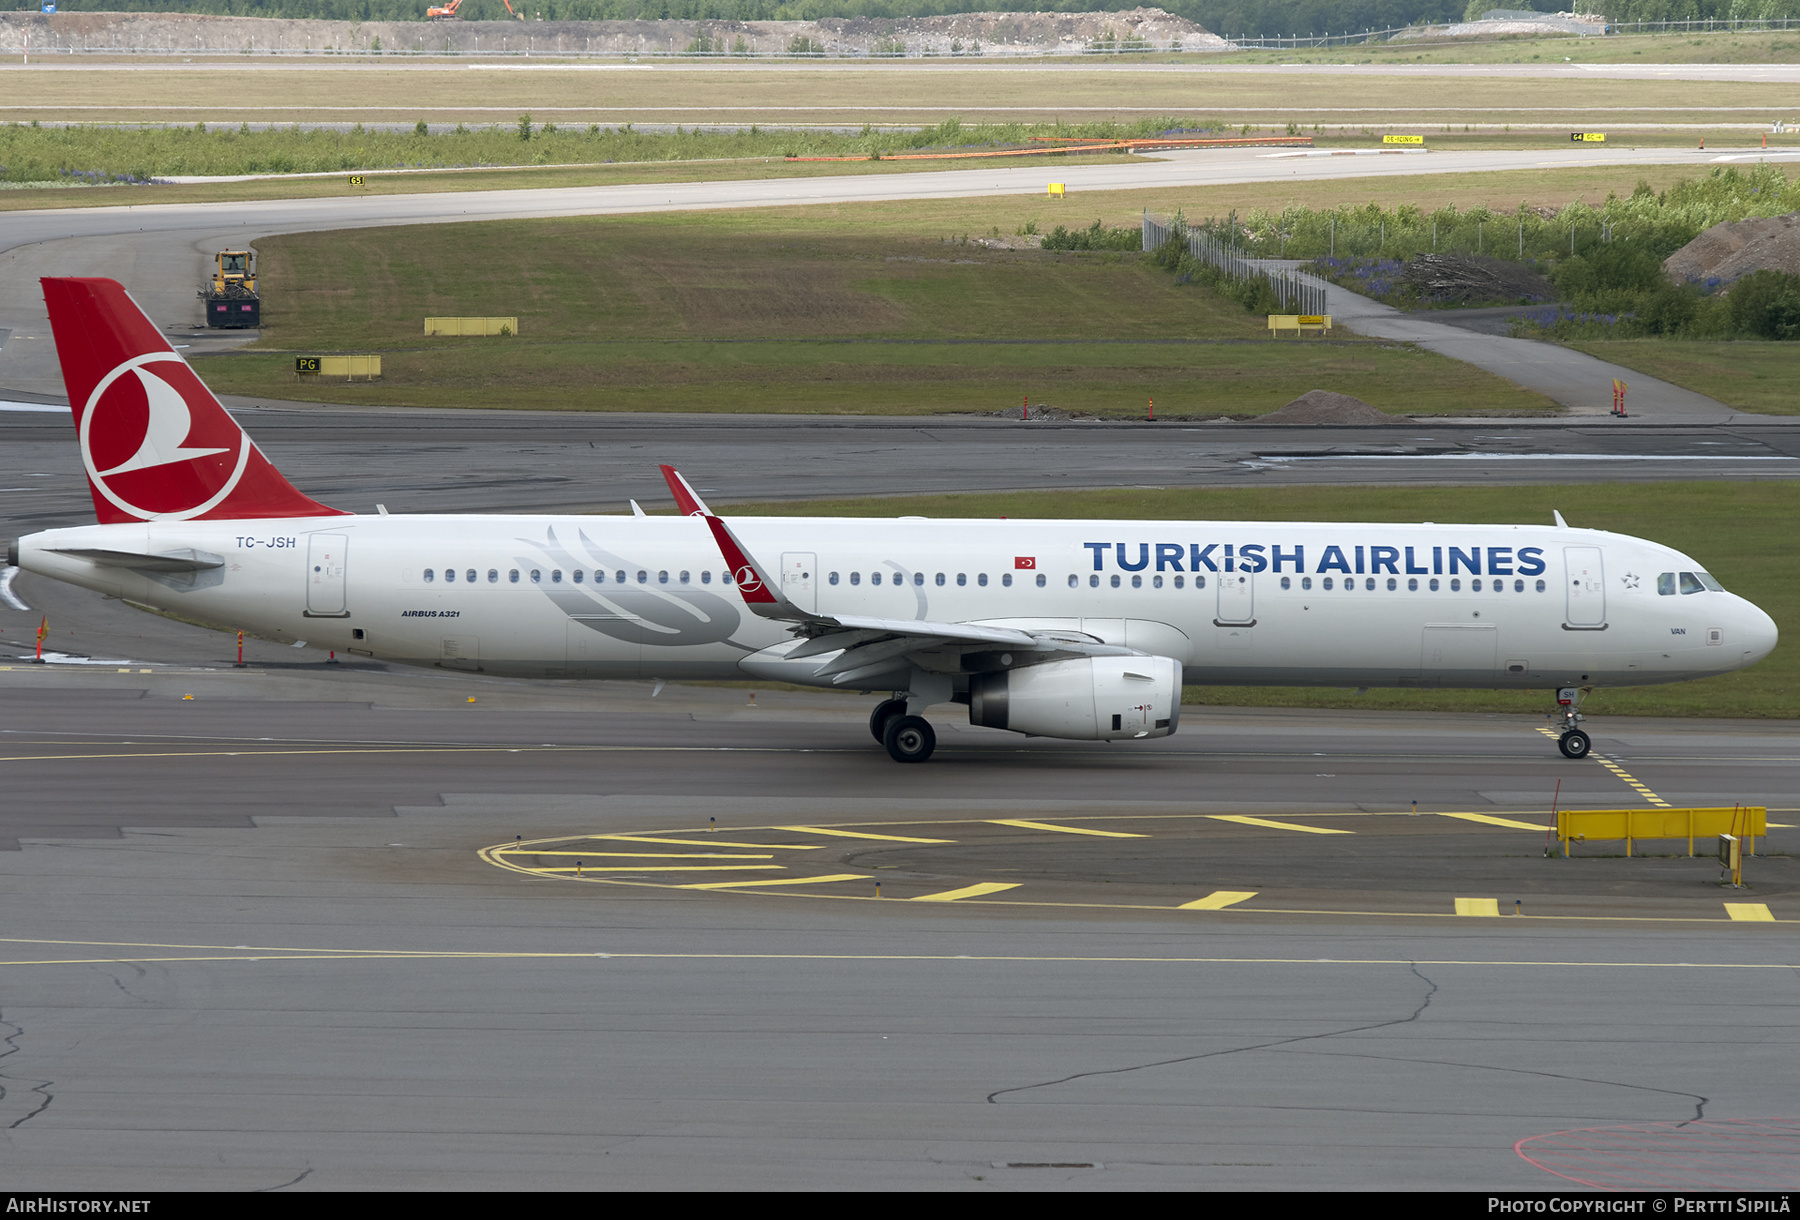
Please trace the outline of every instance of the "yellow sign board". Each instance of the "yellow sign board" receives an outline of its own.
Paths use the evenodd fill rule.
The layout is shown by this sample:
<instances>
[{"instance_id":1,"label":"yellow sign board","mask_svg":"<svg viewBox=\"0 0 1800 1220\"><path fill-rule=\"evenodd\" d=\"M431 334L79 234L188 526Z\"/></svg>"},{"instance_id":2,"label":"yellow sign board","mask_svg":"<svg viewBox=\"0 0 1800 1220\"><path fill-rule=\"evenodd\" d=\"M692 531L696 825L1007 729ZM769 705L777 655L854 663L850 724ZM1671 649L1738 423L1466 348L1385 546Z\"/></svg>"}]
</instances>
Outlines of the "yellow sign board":
<instances>
[{"instance_id":1,"label":"yellow sign board","mask_svg":"<svg viewBox=\"0 0 1800 1220\"><path fill-rule=\"evenodd\" d=\"M1591 132L1577 132L1571 134L1571 141L1578 142L1605 143L1606 139L1605 133Z\"/></svg>"},{"instance_id":2,"label":"yellow sign board","mask_svg":"<svg viewBox=\"0 0 1800 1220\"><path fill-rule=\"evenodd\" d=\"M365 179L363 175L351 175L349 179L349 185L353 187L361 187L365 185Z\"/></svg>"},{"instance_id":3,"label":"yellow sign board","mask_svg":"<svg viewBox=\"0 0 1800 1220\"><path fill-rule=\"evenodd\" d=\"M1425 142L1422 135L1391 135L1383 135L1383 144L1388 145L1421 145Z\"/></svg>"},{"instance_id":4,"label":"yellow sign board","mask_svg":"<svg viewBox=\"0 0 1800 1220\"><path fill-rule=\"evenodd\" d=\"M1061 198L1065 196L1066 188L1066 184L1062 183L1050 183L1048 186L1048 196L1054 198Z\"/></svg>"},{"instance_id":5,"label":"yellow sign board","mask_svg":"<svg viewBox=\"0 0 1800 1220\"><path fill-rule=\"evenodd\" d=\"M1302 326L1323 326L1327 323L1325 316L1319 315L1297 315L1297 325Z\"/></svg>"}]
</instances>

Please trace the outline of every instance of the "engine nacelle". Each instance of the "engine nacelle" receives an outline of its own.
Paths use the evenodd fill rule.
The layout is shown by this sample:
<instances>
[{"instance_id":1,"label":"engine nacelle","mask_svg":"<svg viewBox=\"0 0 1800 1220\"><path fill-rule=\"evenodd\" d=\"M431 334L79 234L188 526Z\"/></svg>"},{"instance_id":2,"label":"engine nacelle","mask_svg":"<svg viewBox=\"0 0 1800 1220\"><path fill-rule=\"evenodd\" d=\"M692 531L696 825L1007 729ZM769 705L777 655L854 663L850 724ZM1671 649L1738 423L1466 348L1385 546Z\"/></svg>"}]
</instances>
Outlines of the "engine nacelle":
<instances>
[{"instance_id":1,"label":"engine nacelle","mask_svg":"<svg viewBox=\"0 0 1800 1220\"><path fill-rule=\"evenodd\" d=\"M970 681L970 723L1032 735L1080 740L1107 740L1161 737L1173 734L1178 726L1182 689L1182 666L1178 661L1162 656L1081 658L1047 663L1006 672L975 675Z\"/></svg>"}]
</instances>

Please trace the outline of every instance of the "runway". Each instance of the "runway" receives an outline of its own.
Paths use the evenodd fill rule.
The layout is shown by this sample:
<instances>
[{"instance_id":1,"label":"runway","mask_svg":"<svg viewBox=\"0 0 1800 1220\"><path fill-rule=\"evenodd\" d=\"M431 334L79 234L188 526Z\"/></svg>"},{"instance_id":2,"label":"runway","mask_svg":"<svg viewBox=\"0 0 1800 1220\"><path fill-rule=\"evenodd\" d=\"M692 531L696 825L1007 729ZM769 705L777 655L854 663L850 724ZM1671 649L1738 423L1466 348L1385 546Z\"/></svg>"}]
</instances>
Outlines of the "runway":
<instances>
[{"instance_id":1,"label":"runway","mask_svg":"<svg viewBox=\"0 0 1800 1220\"><path fill-rule=\"evenodd\" d=\"M1512 1146L1578 1128L1624 1128L1613 1164L1588 1158L1579 1172L1644 1187L1667 1181L1629 1152L1632 1135L1696 1153L1682 1181L1736 1189L1793 1182L1791 1099L1783 1074L1757 1068L1793 1040L1793 863L1784 853L1755 859L1749 872L1770 922L1730 919L1714 863L1664 843L1653 858L1545 859L1542 832L1441 816L1438 809L1543 824L1556 777L1571 803L1628 802L1634 793L1603 768L1566 763L1525 718L1199 712L1147 751L1021 741L940 719L939 758L901 776L866 736L862 699L739 690L512 683L310 666L291 671L3 669L8 832L25 846L0 855L0 1019L14 1048L3 1067L13 1178L35 1189L912 1188L1570 1188ZM1596 748L1667 798L1788 798L1800 757L1794 726L1596 721ZM734 855L766 843L782 877L851 874L851 880L782 887L596 883L497 868L482 849L575 838L582 850ZM1724 1131L1760 1154L1748 1162L1703 1155ZM1456 915L1468 895L1507 915ZM1184 910L1177 904L1223 892L1233 904Z\"/></svg>"}]
</instances>

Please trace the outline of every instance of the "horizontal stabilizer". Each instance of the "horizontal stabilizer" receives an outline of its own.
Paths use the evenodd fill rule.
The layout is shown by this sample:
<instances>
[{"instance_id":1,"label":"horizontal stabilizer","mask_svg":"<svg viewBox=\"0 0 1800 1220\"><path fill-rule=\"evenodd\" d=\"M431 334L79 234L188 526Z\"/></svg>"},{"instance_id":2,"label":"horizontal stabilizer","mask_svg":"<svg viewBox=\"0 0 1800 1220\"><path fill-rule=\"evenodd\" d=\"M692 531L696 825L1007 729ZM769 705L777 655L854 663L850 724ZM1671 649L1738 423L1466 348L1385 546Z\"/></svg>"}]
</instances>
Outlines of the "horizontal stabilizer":
<instances>
[{"instance_id":1,"label":"horizontal stabilizer","mask_svg":"<svg viewBox=\"0 0 1800 1220\"><path fill-rule=\"evenodd\" d=\"M101 565L148 572L195 572L215 569L225 566L225 557L213 553L187 548L156 554L152 554L93 548L50 548L53 552L84 558Z\"/></svg>"}]
</instances>

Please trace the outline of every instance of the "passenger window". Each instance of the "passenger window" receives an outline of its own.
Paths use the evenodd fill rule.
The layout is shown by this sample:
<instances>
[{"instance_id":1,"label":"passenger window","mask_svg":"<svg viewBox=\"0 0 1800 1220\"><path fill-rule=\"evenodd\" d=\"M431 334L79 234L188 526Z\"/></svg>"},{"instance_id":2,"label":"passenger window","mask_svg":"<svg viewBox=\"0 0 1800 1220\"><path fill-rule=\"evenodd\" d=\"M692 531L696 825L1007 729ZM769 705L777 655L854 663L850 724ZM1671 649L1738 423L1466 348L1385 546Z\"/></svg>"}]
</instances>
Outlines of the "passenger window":
<instances>
[{"instance_id":1,"label":"passenger window","mask_svg":"<svg viewBox=\"0 0 1800 1220\"><path fill-rule=\"evenodd\" d=\"M540 583L542 574L540 570L534 569L529 572L530 581L533 583Z\"/></svg>"},{"instance_id":2,"label":"passenger window","mask_svg":"<svg viewBox=\"0 0 1800 1220\"><path fill-rule=\"evenodd\" d=\"M977 577L977 584L981 587L986 587L988 583L988 575L985 573L980 573Z\"/></svg>"},{"instance_id":3,"label":"passenger window","mask_svg":"<svg viewBox=\"0 0 1800 1220\"><path fill-rule=\"evenodd\" d=\"M1514 580L1514 592L1523 592L1525 587L1523 580Z\"/></svg>"},{"instance_id":4,"label":"passenger window","mask_svg":"<svg viewBox=\"0 0 1800 1220\"><path fill-rule=\"evenodd\" d=\"M921 571L915 572L913 582L915 586L923 586L925 579L925 574Z\"/></svg>"},{"instance_id":5,"label":"passenger window","mask_svg":"<svg viewBox=\"0 0 1800 1220\"><path fill-rule=\"evenodd\" d=\"M1100 581L1099 575L1095 574L1089 576L1089 586L1093 588L1099 587Z\"/></svg>"},{"instance_id":6,"label":"passenger window","mask_svg":"<svg viewBox=\"0 0 1800 1220\"><path fill-rule=\"evenodd\" d=\"M1367 577L1365 580L1365 589L1372 592L1376 587L1376 583L1374 577Z\"/></svg>"},{"instance_id":7,"label":"passenger window","mask_svg":"<svg viewBox=\"0 0 1800 1220\"><path fill-rule=\"evenodd\" d=\"M648 573L644 570L639 570L636 575L637 582L641 585L648 583Z\"/></svg>"},{"instance_id":8,"label":"passenger window","mask_svg":"<svg viewBox=\"0 0 1800 1220\"><path fill-rule=\"evenodd\" d=\"M424 569L422 576L424 582L431 583L435 581L435 573L433 569Z\"/></svg>"},{"instance_id":9,"label":"passenger window","mask_svg":"<svg viewBox=\"0 0 1800 1220\"><path fill-rule=\"evenodd\" d=\"M1287 590L1291 588L1291 578L1287 576L1283 576L1280 582L1280 586L1283 590Z\"/></svg>"},{"instance_id":10,"label":"passenger window","mask_svg":"<svg viewBox=\"0 0 1800 1220\"><path fill-rule=\"evenodd\" d=\"M477 570L473 569L468 569L465 574L465 578L468 583L476 583L478 576Z\"/></svg>"},{"instance_id":11,"label":"passenger window","mask_svg":"<svg viewBox=\"0 0 1800 1220\"><path fill-rule=\"evenodd\" d=\"M678 577L679 583L685 585L690 583L690 573L684 570L680 572Z\"/></svg>"},{"instance_id":12,"label":"passenger window","mask_svg":"<svg viewBox=\"0 0 1800 1220\"><path fill-rule=\"evenodd\" d=\"M447 583L455 582L457 575L455 569L445 569L444 578Z\"/></svg>"},{"instance_id":13,"label":"passenger window","mask_svg":"<svg viewBox=\"0 0 1800 1220\"><path fill-rule=\"evenodd\" d=\"M1184 577L1181 575L1177 575L1173 577L1173 583L1175 588L1180 589L1184 587Z\"/></svg>"},{"instance_id":14,"label":"passenger window","mask_svg":"<svg viewBox=\"0 0 1800 1220\"><path fill-rule=\"evenodd\" d=\"M721 574L721 582L726 585L730 585L734 583L734 578L731 572L727 571Z\"/></svg>"},{"instance_id":15,"label":"passenger window","mask_svg":"<svg viewBox=\"0 0 1800 1220\"><path fill-rule=\"evenodd\" d=\"M1676 594L1676 578L1674 572L1666 572L1658 575L1656 579L1656 590L1659 596L1671 596Z\"/></svg>"},{"instance_id":16,"label":"passenger window","mask_svg":"<svg viewBox=\"0 0 1800 1220\"><path fill-rule=\"evenodd\" d=\"M710 570L701 572L700 580L703 585L711 583L712 578Z\"/></svg>"},{"instance_id":17,"label":"passenger window","mask_svg":"<svg viewBox=\"0 0 1800 1220\"><path fill-rule=\"evenodd\" d=\"M939 587L945 586L946 582L946 573L938 572L935 577L935 584Z\"/></svg>"},{"instance_id":18,"label":"passenger window","mask_svg":"<svg viewBox=\"0 0 1800 1220\"><path fill-rule=\"evenodd\" d=\"M1461 580L1453 578L1450 582L1450 592L1460 592L1461 588Z\"/></svg>"},{"instance_id":19,"label":"passenger window","mask_svg":"<svg viewBox=\"0 0 1800 1220\"><path fill-rule=\"evenodd\" d=\"M1680 575L1680 593L1684 596L1705 591L1705 587L1693 573L1683 571Z\"/></svg>"},{"instance_id":20,"label":"passenger window","mask_svg":"<svg viewBox=\"0 0 1800 1220\"><path fill-rule=\"evenodd\" d=\"M1153 576L1152 585L1156 588L1162 588L1164 583L1164 579L1161 575Z\"/></svg>"},{"instance_id":21,"label":"passenger window","mask_svg":"<svg viewBox=\"0 0 1800 1220\"><path fill-rule=\"evenodd\" d=\"M1546 582L1540 578L1536 583L1535 587L1537 592L1542 593L1546 591Z\"/></svg>"},{"instance_id":22,"label":"passenger window","mask_svg":"<svg viewBox=\"0 0 1800 1220\"><path fill-rule=\"evenodd\" d=\"M1119 588L1121 584L1121 580L1119 574L1113 574L1110 578L1111 587L1115 588Z\"/></svg>"},{"instance_id":23,"label":"passenger window","mask_svg":"<svg viewBox=\"0 0 1800 1220\"><path fill-rule=\"evenodd\" d=\"M860 573L854 571L849 574L849 582L852 586L856 586L860 584Z\"/></svg>"},{"instance_id":24,"label":"passenger window","mask_svg":"<svg viewBox=\"0 0 1800 1220\"><path fill-rule=\"evenodd\" d=\"M599 584L604 584L606 580L606 574L604 570L596 570L593 575L594 583Z\"/></svg>"},{"instance_id":25,"label":"passenger window","mask_svg":"<svg viewBox=\"0 0 1800 1220\"><path fill-rule=\"evenodd\" d=\"M839 574L834 571L828 574L828 583L833 586L836 586L839 582Z\"/></svg>"},{"instance_id":26,"label":"passenger window","mask_svg":"<svg viewBox=\"0 0 1800 1220\"><path fill-rule=\"evenodd\" d=\"M669 581L669 572L666 570L660 570L658 574L658 583L666 585Z\"/></svg>"},{"instance_id":27,"label":"passenger window","mask_svg":"<svg viewBox=\"0 0 1800 1220\"><path fill-rule=\"evenodd\" d=\"M1408 585L1408 591L1417 591L1419 586L1416 577L1414 578L1409 578Z\"/></svg>"},{"instance_id":28,"label":"passenger window","mask_svg":"<svg viewBox=\"0 0 1800 1220\"><path fill-rule=\"evenodd\" d=\"M1433 592L1439 591L1440 587L1440 583L1438 579L1434 577L1429 582L1429 590ZM1540 588L1542 583L1540 582Z\"/></svg>"},{"instance_id":29,"label":"passenger window","mask_svg":"<svg viewBox=\"0 0 1800 1220\"><path fill-rule=\"evenodd\" d=\"M1013 584L1013 574L1009 572L1002 574L1001 580L1002 586L1009 587Z\"/></svg>"},{"instance_id":30,"label":"passenger window","mask_svg":"<svg viewBox=\"0 0 1800 1220\"><path fill-rule=\"evenodd\" d=\"M574 570L571 574L572 581L577 584L583 583L585 574L582 570Z\"/></svg>"},{"instance_id":31,"label":"passenger window","mask_svg":"<svg viewBox=\"0 0 1800 1220\"><path fill-rule=\"evenodd\" d=\"M1328 591L1333 588L1333 578L1328 576L1322 579L1322 589Z\"/></svg>"},{"instance_id":32,"label":"passenger window","mask_svg":"<svg viewBox=\"0 0 1800 1220\"><path fill-rule=\"evenodd\" d=\"M552 575L551 577L552 583L561 583L563 579L563 574L562 570L558 569L552 571Z\"/></svg>"},{"instance_id":33,"label":"passenger window","mask_svg":"<svg viewBox=\"0 0 1800 1220\"><path fill-rule=\"evenodd\" d=\"M1393 577L1388 577L1386 581L1386 587L1388 591L1397 591L1397 579Z\"/></svg>"},{"instance_id":34,"label":"passenger window","mask_svg":"<svg viewBox=\"0 0 1800 1220\"><path fill-rule=\"evenodd\" d=\"M509 570L509 583L518 583L520 579L520 571L516 569Z\"/></svg>"},{"instance_id":35,"label":"passenger window","mask_svg":"<svg viewBox=\"0 0 1800 1220\"><path fill-rule=\"evenodd\" d=\"M488 583L498 583L499 577L498 569L490 569L487 574L487 579Z\"/></svg>"},{"instance_id":36,"label":"passenger window","mask_svg":"<svg viewBox=\"0 0 1800 1220\"><path fill-rule=\"evenodd\" d=\"M1207 578L1202 574L1196 574L1194 584L1194 586L1197 590L1206 588Z\"/></svg>"},{"instance_id":37,"label":"passenger window","mask_svg":"<svg viewBox=\"0 0 1800 1220\"><path fill-rule=\"evenodd\" d=\"M958 573L956 579L957 587L963 587L967 585L967 573Z\"/></svg>"},{"instance_id":38,"label":"passenger window","mask_svg":"<svg viewBox=\"0 0 1800 1220\"><path fill-rule=\"evenodd\" d=\"M627 573L623 570L617 570L615 573L615 582L622 585L627 583Z\"/></svg>"},{"instance_id":39,"label":"passenger window","mask_svg":"<svg viewBox=\"0 0 1800 1220\"><path fill-rule=\"evenodd\" d=\"M871 573L870 578L871 585L878 586L882 584L882 574L879 571Z\"/></svg>"},{"instance_id":40,"label":"passenger window","mask_svg":"<svg viewBox=\"0 0 1800 1220\"><path fill-rule=\"evenodd\" d=\"M1301 577L1301 586L1302 590L1310 590L1312 587L1312 581L1310 577ZM1178 576L1177 580L1178 588L1180 579Z\"/></svg>"},{"instance_id":41,"label":"passenger window","mask_svg":"<svg viewBox=\"0 0 1800 1220\"><path fill-rule=\"evenodd\" d=\"M1037 573L1035 584L1040 588L1046 587L1047 583L1047 579L1046 575L1042 573ZM1176 579L1178 583L1180 579L1178 576Z\"/></svg>"},{"instance_id":42,"label":"passenger window","mask_svg":"<svg viewBox=\"0 0 1800 1220\"><path fill-rule=\"evenodd\" d=\"M1142 588L1142 577L1139 575L1133 575L1131 579L1132 588Z\"/></svg>"},{"instance_id":43,"label":"passenger window","mask_svg":"<svg viewBox=\"0 0 1800 1220\"><path fill-rule=\"evenodd\" d=\"M1079 581L1079 577L1072 574L1067 579L1068 587L1073 588L1078 587Z\"/></svg>"}]
</instances>

